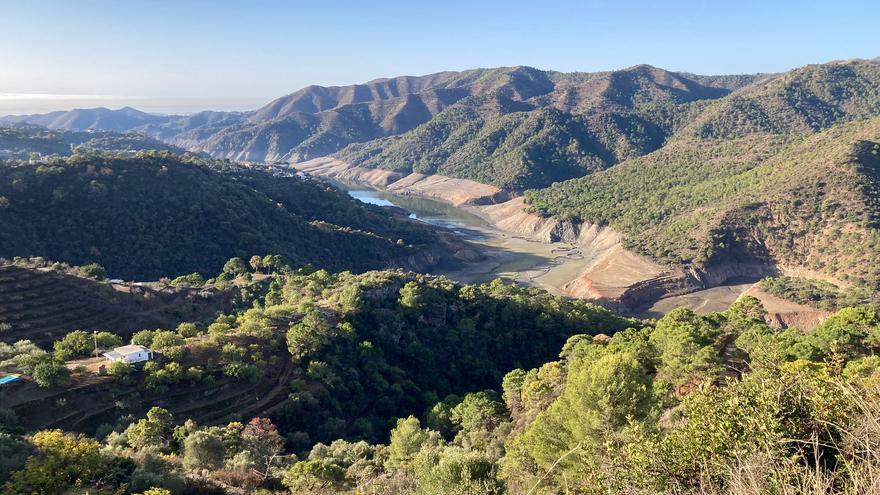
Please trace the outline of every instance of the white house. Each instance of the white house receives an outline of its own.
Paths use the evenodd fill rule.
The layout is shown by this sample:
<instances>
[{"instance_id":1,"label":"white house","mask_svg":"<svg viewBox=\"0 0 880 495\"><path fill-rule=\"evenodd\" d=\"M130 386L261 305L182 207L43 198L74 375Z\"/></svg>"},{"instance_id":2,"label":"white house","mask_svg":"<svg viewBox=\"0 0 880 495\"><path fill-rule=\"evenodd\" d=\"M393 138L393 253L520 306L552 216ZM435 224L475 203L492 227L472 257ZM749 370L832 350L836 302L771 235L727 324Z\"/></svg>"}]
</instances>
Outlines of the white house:
<instances>
[{"instance_id":1,"label":"white house","mask_svg":"<svg viewBox=\"0 0 880 495\"><path fill-rule=\"evenodd\" d=\"M112 362L117 362L134 363L147 361L153 358L153 354L151 350L144 346L132 344L118 347L113 350L102 354Z\"/></svg>"}]
</instances>

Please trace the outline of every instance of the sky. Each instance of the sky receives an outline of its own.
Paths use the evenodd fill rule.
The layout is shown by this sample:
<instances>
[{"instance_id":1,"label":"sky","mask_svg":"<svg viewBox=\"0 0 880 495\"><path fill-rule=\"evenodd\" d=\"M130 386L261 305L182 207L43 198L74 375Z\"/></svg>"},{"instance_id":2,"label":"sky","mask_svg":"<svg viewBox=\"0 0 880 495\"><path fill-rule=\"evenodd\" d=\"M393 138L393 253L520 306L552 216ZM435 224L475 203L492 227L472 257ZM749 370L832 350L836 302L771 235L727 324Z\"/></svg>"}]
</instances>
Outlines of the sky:
<instances>
[{"instance_id":1,"label":"sky","mask_svg":"<svg viewBox=\"0 0 880 495\"><path fill-rule=\"evenodd\" d=\"M0 11L0 115L100 106L116 108L128 105L150 112L189 113L201 110L250 110L307 85L346 85L379 78L483 67L523 65L563 71L593 71L617 69L644 63L672 70L704 74L778 72L811 63L880 56L880 12L875 1L702 0L462 1L344 1L68 0L5 0Z\"/></svg>"}]
</instances>

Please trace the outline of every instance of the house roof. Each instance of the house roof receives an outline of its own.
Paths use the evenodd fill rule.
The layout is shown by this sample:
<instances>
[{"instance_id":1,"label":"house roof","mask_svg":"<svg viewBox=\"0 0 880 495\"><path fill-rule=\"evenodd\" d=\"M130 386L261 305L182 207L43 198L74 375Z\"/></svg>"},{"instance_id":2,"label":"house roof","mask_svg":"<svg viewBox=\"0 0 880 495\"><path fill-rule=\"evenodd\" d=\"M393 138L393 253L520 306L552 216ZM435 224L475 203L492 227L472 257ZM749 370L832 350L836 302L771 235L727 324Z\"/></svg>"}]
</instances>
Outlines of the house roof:
<instances>
[{"instance_id":1,"label":"house roof","mask_svg":"<svg viewBox=\"0 0 880 495\"><path fill-rule=\"evenodd\" d=\"M140 345L136 345L132 344L115 348L112 352L120 355L121 356L141 352L152 352L147 347Z\"/></svg>"},{"instance_id":2,"label":"house roof","mask_svg":"<svg viewBox=\"0 0 880 495\"><path fill-rule=\"evenodd\" d=\"M122 359L123 355L115 351L109 351L105 353L103 353L103 356L107 357L109 359L113 360Z\"/></svg>"}]
</instances>

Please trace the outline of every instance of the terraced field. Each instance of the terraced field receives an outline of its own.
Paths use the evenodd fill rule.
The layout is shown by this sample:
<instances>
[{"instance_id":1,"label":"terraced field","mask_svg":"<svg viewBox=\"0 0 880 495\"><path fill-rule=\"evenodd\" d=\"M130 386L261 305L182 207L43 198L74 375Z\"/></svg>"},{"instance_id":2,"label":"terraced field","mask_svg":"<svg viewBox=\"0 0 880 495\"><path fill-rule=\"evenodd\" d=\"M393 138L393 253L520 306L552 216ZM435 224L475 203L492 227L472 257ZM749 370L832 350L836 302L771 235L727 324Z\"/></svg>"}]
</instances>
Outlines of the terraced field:
<instances>
[{"instance_id":1,"label":"terraced field","mask_svg":"<svg viewBox=\"0 0 880 495\"><path fill-rule=\"evenodd\" d=\"M269 414L288 398L286 386L294 370L291 360L285 360L277 367L271 367L256 383L242 382L226 377L210 385L181 385L162 393L145 390L139 380L127 385L121 384L111 377L94 375L74 376L68 388L41 389L33 383L25 383L15 389L15 393L2 397L5 405L15 411L24 426L31 428L54 428L91 433L101 424L113 424L123 414L143 415L152 406L164 407L177 416L190 418L201 424L219 424Z\"/></svg>"},{"instance_id":2,"label":"terraced field","mask_svg":"<svg viewBox=\"0 0 880 495\"><path fill-rule=\"evenodd\" d=\"M96 281L57 271L5 264L0 266L0 323L5 324L0 332L0 341L9 342L26 339L41 345L49 344L72 330L109 330L126 338L135 331L147 328L174 328L179 322L210 318L229 304L228 295L216 290L200 291L194 289L154 288L142 285L117 285Z\"/></svg>"}]
</instances>

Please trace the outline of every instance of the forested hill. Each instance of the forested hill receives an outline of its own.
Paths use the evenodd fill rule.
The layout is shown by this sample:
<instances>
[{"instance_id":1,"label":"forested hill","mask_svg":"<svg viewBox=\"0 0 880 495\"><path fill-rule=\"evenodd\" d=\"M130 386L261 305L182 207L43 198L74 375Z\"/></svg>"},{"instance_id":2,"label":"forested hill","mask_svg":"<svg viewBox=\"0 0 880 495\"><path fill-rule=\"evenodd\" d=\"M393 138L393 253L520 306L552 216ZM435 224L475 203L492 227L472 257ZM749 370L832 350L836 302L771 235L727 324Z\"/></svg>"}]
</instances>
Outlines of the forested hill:
<instances>
[{"instance_id":1,"label":"forested hill","mask_svg":"<svg viewBox=\"0 0 880 495\"><path fill-rule=\"evenodd\" d=\"M205 275L218 274L229 257L271 253L283 255L294 266L312 263L319 267L356 270L394 266L403 261L415 262L428 251L437 249L434 232L414 223L398 221L379 208L364 206L331 186L298 177L281 177L223 162L206 161L190 157L182 158L166 153L142 153L133 157L78 155L41 164L10 164L0 167L0 257L35 256L78 264L101 263L112 277L150 279L199 271Z\"/></svg>"},{"instance_id":2,"label":"forested hill","mask_svg":"<svg viewBox=\"0 0 880 495\"><path fill-rule=\"evenodd\" d=\"M349 146L337 155L343 160L362 166L448 175L511 188L540 187L600 170L626 158L642 155L658 148L700 108L701 102L722 97L737 87L755 80L759 76L742 76L725 80L709 80L704 84L687 76L644 65L623 70L598 73L555 73L526 68L513 68L490 89L461 100L414 130L401 135Z\"/></svg>"},{"instance_id":3,"label":"forested hill","mask_svg":"<svg viewBox=\"0 0 880 495\"><path fill-rule=\"evenodd\" d=\"M41 126L25 124L12 124L10 125L0 125L0 159L28 159L35 153L42 157L54 155L67 156L78 150L91 150L105 152L129 152L149 150L168 151L183 154L183 150L143 134L134 132L120 133L109 131L80 131L60 129L50 129Z\"/></svg>"},{"instance_id":4,"label":"forested hill","mask_svg":"<svg viewBox=\"0 0 880 495\"><path fill-rule=\"evenodd\" d=\"M624 233L630 248L664 262L701 266L733 262L765 262L804 267L841 280L877 288L880 271L875 261L880 251L880 233L877 229L878 193L877 175L880 162L880 64L863 60L807 67L745 88L710 105L663 148L648 155L631 159L603 172L526 194L535 212L602 224L609 224Z\"/></svg>"}]
</instances>

